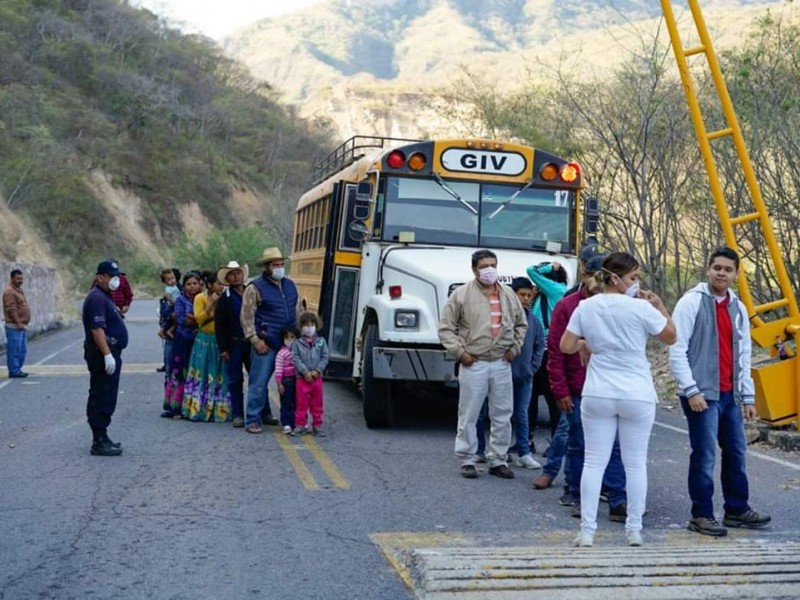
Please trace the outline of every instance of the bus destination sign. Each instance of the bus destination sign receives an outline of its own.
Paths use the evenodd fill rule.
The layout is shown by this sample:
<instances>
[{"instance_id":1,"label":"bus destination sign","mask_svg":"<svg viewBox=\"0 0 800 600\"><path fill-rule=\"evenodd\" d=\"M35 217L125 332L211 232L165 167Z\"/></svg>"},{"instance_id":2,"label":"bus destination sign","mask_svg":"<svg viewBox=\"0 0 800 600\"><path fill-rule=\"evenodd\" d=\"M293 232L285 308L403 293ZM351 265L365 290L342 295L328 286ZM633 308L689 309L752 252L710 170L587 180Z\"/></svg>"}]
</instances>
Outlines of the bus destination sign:
<instances>
[{"instance_id":1,"label":"bus destination sign","mask_svg":"<svg viewBox=\"0 0 800 600\"><path fill-rule=\"evenodd\" d=\"M488 151L454 148L449 148L442 153L441 160L443 167L449 171L510 176L518 176L525 172L527 164L526 158L521 153L500 151Z\"/></svg>"}]
</instances>

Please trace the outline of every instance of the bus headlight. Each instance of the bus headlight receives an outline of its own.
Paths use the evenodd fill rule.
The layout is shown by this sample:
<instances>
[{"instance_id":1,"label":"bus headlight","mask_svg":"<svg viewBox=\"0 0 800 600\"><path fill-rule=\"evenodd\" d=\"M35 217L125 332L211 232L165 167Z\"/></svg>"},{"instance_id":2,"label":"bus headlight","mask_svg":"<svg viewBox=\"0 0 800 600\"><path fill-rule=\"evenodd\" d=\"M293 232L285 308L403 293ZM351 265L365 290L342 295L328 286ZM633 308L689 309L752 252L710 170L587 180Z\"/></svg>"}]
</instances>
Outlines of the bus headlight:
<instances>
[{"instance_id":1,"label":"bus headlight","mask_svg":"<svg viewBox=\"0 0 800 600\"><path fill-rule=\"evenodd\" d=\"M418 324L418 311L404 310L397 310L395 313L395 328L416 328Z\"/></svg>"}]
</instances>

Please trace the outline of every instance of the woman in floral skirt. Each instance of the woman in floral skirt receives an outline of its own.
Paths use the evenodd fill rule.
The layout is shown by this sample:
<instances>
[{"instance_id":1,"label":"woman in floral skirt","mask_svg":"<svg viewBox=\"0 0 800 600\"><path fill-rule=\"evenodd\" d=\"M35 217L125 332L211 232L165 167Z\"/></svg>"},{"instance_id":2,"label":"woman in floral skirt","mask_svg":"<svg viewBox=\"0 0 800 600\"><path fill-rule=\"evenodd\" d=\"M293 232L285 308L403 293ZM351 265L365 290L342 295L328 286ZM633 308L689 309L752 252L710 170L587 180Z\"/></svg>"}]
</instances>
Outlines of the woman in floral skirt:
<instances>
[{"instance_id":1,"label":"woman in floral skirt","mask_svg":"<svg viewBox=\"0 0 800 600\"><path fill-rule=\"evenodd\" d=\"M172 362L169 366L169 376L165 385L165 394L162 417L167 418L181 418L187 368L197 330L197 324L194 317L194 299L202 289L201 275L196 271L191 271L185 274L183 281L183 293L176 299L174 308L177 325L174 336Z\"/></svg>"},{"instance_id":2,"label":"woman in floral skirt","mask_svg":"<svg viewBox=\"0 0 800 600\"><path fill-rule=\"evenodd\" d=\"M223 362L216 342L214 316L217 302L223 291L223 284L219 282L215 273L208 273L206 279L206 291L197 295L194 299L194 315L199 329L193 347L187 372L182 410L183 417L189 420L198 421L228 422L232 419L231 402L227 381L227 371Z\"/></svg>"}]
</instances>

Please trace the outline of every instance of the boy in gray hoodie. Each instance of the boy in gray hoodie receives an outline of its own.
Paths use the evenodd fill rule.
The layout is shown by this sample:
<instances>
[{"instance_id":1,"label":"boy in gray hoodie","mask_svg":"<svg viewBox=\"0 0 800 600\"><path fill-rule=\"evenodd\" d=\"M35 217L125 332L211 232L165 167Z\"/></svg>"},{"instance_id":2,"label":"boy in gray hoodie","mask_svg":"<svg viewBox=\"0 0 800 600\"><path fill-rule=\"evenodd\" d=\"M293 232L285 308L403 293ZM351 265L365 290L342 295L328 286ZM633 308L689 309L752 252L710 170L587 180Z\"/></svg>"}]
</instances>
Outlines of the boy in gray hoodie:
<instances>
[{"instance_id":1,"label":"boy in gray hoodie","mask_svg":"<svg viewBox=\"0 0 800 600\"><path fill-rule=\"evenodd\" d=\"M727 527L762 528L772 519L755 511L748 505L749 487L745 467L746 445L743 426L742 412L749 422L755 418L754 385L750 375L751 359L750 323L745 306L729 288L739 274L739 258L735 250L723 246L712 253L707 268L708 282L699 284L684 295L678 302L673 313L677 331L677 342L669 348L671 370L678 383L680 400L688 425L691 448L688 485L692 506L692 515L688 529L706 535L719 537L727 535ZM722 450L721 480L724 503L723 526L716 521L713 508L714 468L717 442Z\"/></svg>"}]
</instances>

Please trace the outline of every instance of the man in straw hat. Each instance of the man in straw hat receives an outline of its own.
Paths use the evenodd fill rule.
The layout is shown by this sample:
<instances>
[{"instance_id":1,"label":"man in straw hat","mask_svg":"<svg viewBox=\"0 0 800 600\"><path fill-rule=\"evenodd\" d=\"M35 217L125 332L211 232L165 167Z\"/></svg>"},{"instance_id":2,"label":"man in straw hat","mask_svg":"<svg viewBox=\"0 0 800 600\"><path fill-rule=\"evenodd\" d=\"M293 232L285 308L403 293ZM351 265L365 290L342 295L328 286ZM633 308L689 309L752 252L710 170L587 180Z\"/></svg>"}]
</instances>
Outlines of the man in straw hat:
<instances>
[{"instance_id":1,"label":"man in straw hat","mask_svg":"<svg viewBox=\"0 0 800 600\"><path fill-rule=\"evenodd\" d=\"M233 427L244 427L244 400L243 389L244 383L243 366L249 373L251 344L245 337L240 318L246 281L249 274L248 265L241 266L237 261L231 261L217 271L217 279L228 286L217 302L215 314L215 335L221 358L226 364L228 376L228 388L231 396L233 419Z\"/></svg>"},{"instance_id":2,"label":"man in straw hat","mask_svg":"<svg viewBox=\"0 0 800 600\"><path fill-rule=\"evenodd\" d=\"M246 409L246 431L250 433L261 433L262 421L271 425L279 423L273 418L267 394L267 385L274 372L276 355L282 344L282 333L285 327L297 327L298 290L293 281L285 276L285 258L276 246L264 250L261 260L256 263L263 267L263 273L245 289L241 314L241 322L245 339L249 340L252 346L248 393Z\"/></svg>"}]
</instances>

